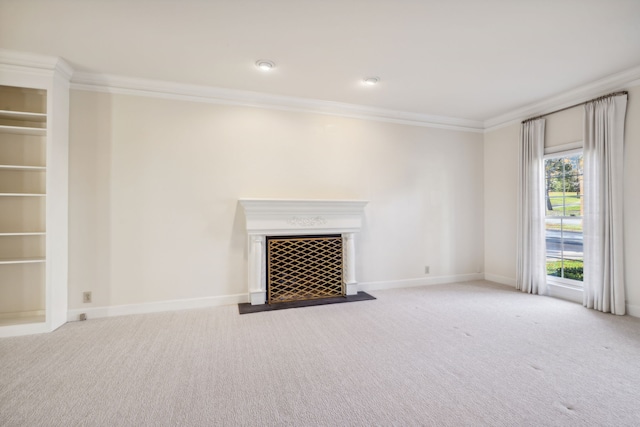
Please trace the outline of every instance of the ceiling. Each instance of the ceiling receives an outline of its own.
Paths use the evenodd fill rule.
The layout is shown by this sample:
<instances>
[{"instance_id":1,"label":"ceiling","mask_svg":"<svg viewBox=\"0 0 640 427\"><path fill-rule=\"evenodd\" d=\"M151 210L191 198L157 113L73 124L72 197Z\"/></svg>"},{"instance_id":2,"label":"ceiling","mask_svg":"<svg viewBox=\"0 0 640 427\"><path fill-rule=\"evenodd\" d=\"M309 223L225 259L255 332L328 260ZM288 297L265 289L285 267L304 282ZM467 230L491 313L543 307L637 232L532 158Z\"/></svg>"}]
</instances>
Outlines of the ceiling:
<instances>
[{"instance_id":1,"label":"ceiling","mask_svg":"<svg viewBox=\"0 0 640 427\"><path fill-rule=\"evenodd\" d=\"M0 0L0 48L59 56L67 60L75 70L241 90L360 105L389 110L483 121L571 90L610 75L640 66L640 0L215 0ZM257 59L271 59L277 67L266 74L254 66ZM363 85L363 77L380 76L381 82L375 86Z\"/></svg>"}]
</instances>

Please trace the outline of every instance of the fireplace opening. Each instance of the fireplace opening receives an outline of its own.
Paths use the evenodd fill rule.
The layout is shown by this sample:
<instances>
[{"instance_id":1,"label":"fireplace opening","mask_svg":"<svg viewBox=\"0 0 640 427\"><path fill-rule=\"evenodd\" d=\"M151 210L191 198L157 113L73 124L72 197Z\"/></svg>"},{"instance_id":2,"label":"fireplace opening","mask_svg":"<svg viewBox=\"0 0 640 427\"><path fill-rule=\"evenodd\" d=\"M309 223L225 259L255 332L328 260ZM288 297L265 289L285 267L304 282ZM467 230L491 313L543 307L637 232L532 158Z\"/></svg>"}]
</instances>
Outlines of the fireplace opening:
<instances>
[{"instance_id":1,"label":"fireplace opening","mask_svg":"<svg viewBox=\"0 0 640 427\"><path fill-rule=\"evenodd\" d=\"M266 236L266 262L267 300L268 304L305 300L336 297L345 295L343 275L343 249L342 236L338 235L290 236Z\"/></svg>"}]
</instances>

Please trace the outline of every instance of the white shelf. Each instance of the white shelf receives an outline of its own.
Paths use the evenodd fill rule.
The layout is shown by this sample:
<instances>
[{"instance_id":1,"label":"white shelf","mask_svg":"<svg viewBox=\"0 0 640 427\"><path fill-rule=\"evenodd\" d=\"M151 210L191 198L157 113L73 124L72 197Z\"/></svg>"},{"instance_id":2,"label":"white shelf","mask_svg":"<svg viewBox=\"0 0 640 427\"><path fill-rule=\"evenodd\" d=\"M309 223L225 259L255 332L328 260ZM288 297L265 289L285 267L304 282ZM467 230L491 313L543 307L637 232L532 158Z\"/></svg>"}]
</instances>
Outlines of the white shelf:
<instances>
[{"instance_id":1,"label":"white shelf","mask_svg":"<svg viewBox=\"0 0 640 427\"><path fill-rule=\"evenodd\" d=\"M0 165L0 171L4 170L7 171L46 171L46 167L44 166L34 166L14 165Z\"/></svg>"},{"instance_id":2,"label":"white shelf","mask_svg":"<svg viewBox=\"0 0 640 427\"><path fill-rule=\"evenodd\" d=\"M39 113L18 111L4 110L0 110L0 119L20 120L34 122L38 122L45 123L47 117L46 113Z\"/></svg>"},{"instance_id":3,"label":"white shelf","mask_svg":"<svg viewBox=\"0 0 640 427\"><path fill-rule=\"evenodd\" d=\"M0 265L17 264L24 264L39 263L43 263L47 260L43 257L28 257L26 258L18 258L4 259L0 259Z\"/></svg>"},{"instance_id":4,"label":"white shelf","mask_svg":"<svg viewBox=\"0 0 640 427\"><path fill-rule=\"evenodd\" d=\"M50 332L66 322L68 301L68 217L66 208L68 204L68 135L69 113L68 109L70 68L59 58L50 58L51 63L39 61L36 68L21 55L3 55L0 61L0 149L0 246L0 297L4 311L0 313L0 337Z\"/></svg>"},{"instance_id":5,"label":"white shelf","mask_svg":"<svg viewBox=\"0 0 640 427\"><path fill-rule=\"evenodd\" d=\"M44 232L0 232L0 237L17 236L35 236L46 235L46 232L42 231Z\"/></svg>"},{"instance_id":6,"label":"white shelf","mask_svg":"<svg viewBox=\"0 0 640 427\"><path fill-rule=\"evenodd\" d=\"M0 197L45 197L46 195L47 194L35 193L0 193Z\"/></svg>"},{"instance_id":7,"label":"white shelf","mask_svg":"<svg viewBox=\"0 0 640 427\"><path fill-rule=\"evenodd\" d=\"M0 125L0 132L18 134L32 135L41 136L46 136L46 128L28 127L20 126L16 126Z\"/></svg>"}]
</instances>

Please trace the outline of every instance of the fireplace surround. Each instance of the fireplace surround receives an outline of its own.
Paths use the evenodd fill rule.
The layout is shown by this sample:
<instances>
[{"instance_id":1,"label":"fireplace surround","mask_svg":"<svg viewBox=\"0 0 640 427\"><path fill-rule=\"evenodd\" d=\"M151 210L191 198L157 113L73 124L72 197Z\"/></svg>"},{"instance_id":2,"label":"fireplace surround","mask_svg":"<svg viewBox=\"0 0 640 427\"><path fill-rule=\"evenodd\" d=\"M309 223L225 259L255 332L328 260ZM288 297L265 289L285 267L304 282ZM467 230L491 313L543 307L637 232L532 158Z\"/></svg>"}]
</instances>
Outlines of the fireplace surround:
<instances>
[{"instance_id":1,"label":"fireplace surround","mask_svg":"<svg viewBox=\"0 0 640 427\"><path fill-rule=\"evenodd\" d=\"M340 235L342 239L344 295L357 295L357 287L355 261L355 234L361 231L364 217L364 208L368 202L359 200L297 200L275 199L240 199L239 203L244 209L248 239L248 292L249 300L252 305L266 304L267 300L266 253L266 238L274 236L307 236Z\"/></svg>"}]
</instances>

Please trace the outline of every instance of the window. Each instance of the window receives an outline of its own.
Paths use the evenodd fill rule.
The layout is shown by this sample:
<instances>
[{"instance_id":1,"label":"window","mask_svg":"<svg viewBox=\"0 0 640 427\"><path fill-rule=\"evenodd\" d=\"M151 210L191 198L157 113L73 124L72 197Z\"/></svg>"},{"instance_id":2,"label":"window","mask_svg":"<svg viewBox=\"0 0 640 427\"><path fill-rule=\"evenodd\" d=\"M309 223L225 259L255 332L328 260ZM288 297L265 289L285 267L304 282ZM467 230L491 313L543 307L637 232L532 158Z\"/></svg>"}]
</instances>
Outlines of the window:
<instances>
[{"instance_id":1,"label":"window","mask_svg":"<svg viewBox=\"0 0 640 427\"><path fill-rule=\"evenodd\" d=\"M544 166L545 170L546 240L546 264L547 276L553 277L553 281L582 287L583 275L583 159L582 150L574 150L569 152L557 153L545 156Z\"/></svg>"}]
</instances>

